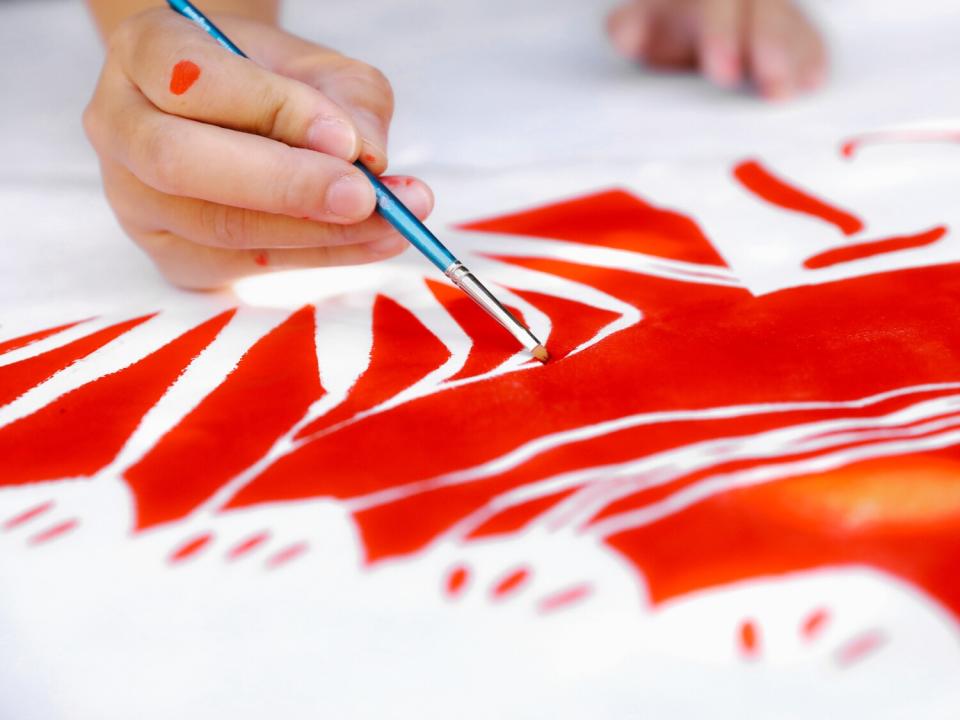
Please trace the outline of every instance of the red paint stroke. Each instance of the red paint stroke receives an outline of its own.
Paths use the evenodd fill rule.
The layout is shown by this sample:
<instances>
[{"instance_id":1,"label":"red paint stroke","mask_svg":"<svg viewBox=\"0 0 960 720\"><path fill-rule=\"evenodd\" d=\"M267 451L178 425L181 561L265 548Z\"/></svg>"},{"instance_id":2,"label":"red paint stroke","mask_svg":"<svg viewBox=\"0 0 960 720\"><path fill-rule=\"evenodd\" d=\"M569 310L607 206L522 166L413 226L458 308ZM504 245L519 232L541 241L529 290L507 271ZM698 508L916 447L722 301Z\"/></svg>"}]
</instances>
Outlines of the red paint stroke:
<instances>
[{"instance_id":1,"label":"red paint stroke","mask_svg":"<svg viewBox=\"0 0 960 720\"><path fill-rule=\"evenodd\" d=\"M750 659L756 658L760 652L759 630L755 622L750 619L742 621L738 629L737 637L741 655Z\"/></svg>"},{"instance_id":2,"label":"red paint stroke","mask_svg":"<svg viewBox=\"0 0 960 720\"><path fill-rule=\"evenodd\" d=\"M481 308L460 290L448 284L426 279L427 286L437 299L471 339L472 345L466 362L459 372L450 378L451 381L474 377L490 372L513 356L522 349L514 338L501 327ZM524 322L522 314L514 308L507 307L521 322Z\"/></svg>"},{"instance_id":3,"label":"red paint stroke","mask_svg":"<svg viewBox=\"0 0 960 720\"><path fill-rule=\"evenodd\" d=\"M0 355L4 354L13 350L21 348L48 337L76 326L91 319L92 318L73 322L49 328L22 336L10 339L0 343Z\"/></svg>"},{"instance_id":4,"label":"red paint stroke","mask_svg":"<svg viewBox=\"0 0 960 720\"><path fill-rule=\"evenodd\" d=\"M232 561L248 554L268 540L270 536L269 532L264 531L249 537L232 547L227 554L227 559Z\"/></svg>"},{"instance_id":5,"label":"red paint stroke","mask_svg":"<svg viewBox=\"0 0 960 720\"><path fill-rule=\"evenodd\" d=\"M835 659L837 664L843 667L848 667L863 660L871 654L878 650L886 641L885 635L880 630L871 630L850 641L839 649L836 653Z\"/></svg>"},{"instance_id":6,"label":"red paint stroke","mask_svg":"<svg viewBox=\"0 0 960 720\"><path fill-rule=\"evenodd\" d=\"M857 216L817 198L769 172L760 162L752 160L738 164L734 170L734 176L744 187L768 202L784 209L816 217L834 225L849 237L864 229L864 224Z\"/></svg>"},{"instance_id":7,"label":"red paint stroke","mask_svg":"<svg viewBox=\"0 0 960 720\"><path fill-rule=\"evenodd\" d=\"M37 385L48 379L57 372L100 349L115 339L154 316L147 315L109 326L65 345L32 357L0 367L0 406L7 404Z\"/></svg>"},{"instance_id":8,"label":"red paint stroke","mask_svg":"<svg viewBox=\"0 0 960 720\"><path fill-rule=\"evenodd\" d=\"M79 526L79 519L73 518L59 523L44 531L42 531L31 537L27 542L31 545L37 545L45 543L62 536L68 533Z\"/></svg>"},{"instance_id":9,"label":"red paint stroke","mask_svg":"<svg viewBox=\"0 0 960 720\"><path fill-rule=\"evenodd\" d=\"M373 325L374 339L369 367L359 378L344 402L330 413L313 421L299 432L298 439L307 437L323 429L381 404L443 365L451 357L448 348L409 311L385 296L378 296L373 307ZM303 474L307 475L312 471L304 467Z\"/></svg>"},{"instance_id":10,"label":"red paint stroke","mask_svg":"<svg viewBox=\"0 0 960 720\"><path fill-rule=\"evenodd\" d=\"M102 468L114 458L147 411L163 396L167 389L200 352L212 341L234 314L231 309L192 329L148 356L121 371L109 374L69 392L43 408L0 429L0 486L22 484L57 478L88 476Z\"/></svg>"},{"instance_id":11,"label":"red paint stroke","mask_svg":"<svg viewBox=\"0 0 960 720\"><path fill-rule=\"evenodd\" d=\"M924 247L932 244L943 238L949 230L945 225L924 232L913 235L901 236L835 248L811 257L804 262L804 266L810 269L820 269L879 255L914 248Z\"/></svg>"},{"instance_id":12,"label":"red paint stroke","mask_svg":"<svg viewBox=\"0 0 960 720\"><path fill-rule=\"evenodd\" d=\"M125 479L138 496L137 527L141 529L183 517L231 478L266 454L275 441L294 426L313 402L322 396L315 345L314 308L306 305L254 344L242 358L233 372L135 465L126 472Z\"/></svg>"},{"instance_id":13,"label":"red paint stroke","mask_svg":"<svg viewBox=\"0 0 960 720\"><path fill-rule=\"evenodd\" d=\"M457 225L458 229L561 240L619 249L687 262L726 267L725 263L695 222L688 216L653 206L622 190L611 190L507 215Z\"/></svg>"},{"instance_id":14,"label":"red paint stroke","mask_svg":"<svg viewBox=\"0 0 960 720\"><path fill-rule=\"evenodd\" d=\"M530 578L530 571L526 568L519 568L504 576L501 580L496 583L492 589L492 595L494 599L503 599L519 590Z\"/></svg>"},{"instance_id":15,"label":"red paint stroke","mask_svg":"<svg viewBox=\"0 0 960 720\"><path fill-rule=\"evenodd\" d=\"M558 592L541 599L537 606L540 613L548 613L568 608L586 599L593 591L592 585L587 584L581 584Z\"/></svg>"},{"instance_id":16,"label":"red paint stroke","mask_svg":"<svg viewBox=\"0 0 960 720\"><path fill-rule=\"evenodd\" d=\"M182 562L195 556L212 541L213 537L211 533L204 533L184 543L171 553L168 559L169 563L174 564Z\"/></svg>"},{"instance_id":17,"label":"red paint stroke","mask_svg":"<svg viewBox=\"0 0 960 720\"><path fill-rule=\"evenodd\" d=\"M261 267L267 267L269 263L267 252L259 251L254 254L254 263Z\"/></svg>"},{"instance_id":18,"label":"red paint stroke","mask_svg":"<svg viewBox=\"0 0 960 720\"><path fill-rule=\"evenodd\" d=\"M290 562L304 554L308 549L308 543L302 542L290 546L281 550L266 560L267 569L275 569Z\"/></svg>"},{"instance_id":19,"label":"red paint stroke","mask_svg":"<svg viewBox=\"0 0 960 720\"><path fill-rule=\"evenodd\" d=\"M551 295L513 289L514 293L544 312L550 318L552 326L549 337L544 341L551 354L554 364L562 360L577 347L588 341L609 324L621 318L620 314L607 310L601 309L582 303Z\"/></svg>"},{"instance_id":20,"label":"red paint stroke","mask_svg":"<svg viewBox=\"0 0 960 720\"><path fill-rule=\"evenodd\" d=\"M47 501L23 512L8 519L3 525L3 530L8 531L20 526L41 515L49 511L54 505L54 501Z\"/></svg>"},{"instance_id":21,"label":"red paint stroke","mask_svg":"<svg viewBox=\"0 0 960 720\"><path fill-rule=\"evenodd\" d=\"M521 530L534 519L540 516L559 502L574 493L579 488L573 488L532 500L510 506L498 512L472 530L467 537L473 539L514 533Z\"/></svg>"},{"instance_id":22,"label":"red paint stroke","mask_svg":"<svg viewBox=\"0 0 960 720\"><path fill-rule=\"evenodd\" d=\"M822 631L830 619L830 614L825 608L819 608L808 616L801 625L800 632L803 638L809 641L819 636Z\"/></svg>"},{"instance_id":23,"label":"red paint stroke","mask_svg":"<svg viewBox=\"0 0 960 720\"><path fill-rule=\"evenodd\" d=\"M454 568L448 573L445 584L445 588L447 595L454 597L459 596L464 590L468 582L470 573L467 567L461 565Z\"/></svg>"},{"instance_id":24,"label":"red paint stroke","mask_svg":"<svg viewBox=\"0 0 960 720\"><path fill-rule=\"evenodd\" d=\"M845 141L841 146L841 154L844 158L851 159L865 146L877 144L947 142L953 143L960 142L960 132L945 130L904 130L900 131L879 132L867 134Z\"/></svg>"},{"instance_id":25,"label":"red paint stroke","mask_svg":"<svg viewBox=\"0 0 960 720\"><path fill-rule=\"evenodd\" d=\"M181 95L188 91L199 78L201 74L201 68L190 60L184 60L177 63L174 67L171 76L169 88L171 93L177 95Z\"/></svg>"}]
</instances>

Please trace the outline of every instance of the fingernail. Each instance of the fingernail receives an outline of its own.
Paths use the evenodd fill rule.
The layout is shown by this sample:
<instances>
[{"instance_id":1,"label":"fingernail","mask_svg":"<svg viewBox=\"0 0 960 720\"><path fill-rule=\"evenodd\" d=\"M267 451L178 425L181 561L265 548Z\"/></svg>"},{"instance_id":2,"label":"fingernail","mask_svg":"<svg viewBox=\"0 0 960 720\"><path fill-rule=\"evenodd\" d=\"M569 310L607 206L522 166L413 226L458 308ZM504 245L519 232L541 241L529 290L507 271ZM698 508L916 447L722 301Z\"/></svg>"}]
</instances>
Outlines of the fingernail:
<instances>
[{"instance_id":1,"label":"fingernail","mask_svg":"<svg viewBox=\"0 0 960 720\"><path fill-rule=\"evenodd\" d=\"M433 207L434 201L433 195L429 188L411 177L403 176L390 176L381 178L385 185L413 212L422 219L427 216Z\"/></svg>"},{"instance_id":2,"label":"fingernail","mask_svg":"<svg viewBox=\"0 0 960 720\"><path fill-rule=\"evenodd\" d=\"M375 204L375 197L372 185L361 173L351 173L341 177L328 188L326 195L326 209L331 213L340 217L350 219L361 219L371 213Z\"/></svg>"},{"instance_id":3,"label":"fingernail","mask_svg":"<svg viewBox=\"0 0 960 720\"><path fill-rule=\"evenodd\" d=\"M318 116L312 123L308 131L307 141L310 148L346 159L352 158L356 153L358 142L356 130L340 118L328 116Z\"/></svg>"}]
</instances>

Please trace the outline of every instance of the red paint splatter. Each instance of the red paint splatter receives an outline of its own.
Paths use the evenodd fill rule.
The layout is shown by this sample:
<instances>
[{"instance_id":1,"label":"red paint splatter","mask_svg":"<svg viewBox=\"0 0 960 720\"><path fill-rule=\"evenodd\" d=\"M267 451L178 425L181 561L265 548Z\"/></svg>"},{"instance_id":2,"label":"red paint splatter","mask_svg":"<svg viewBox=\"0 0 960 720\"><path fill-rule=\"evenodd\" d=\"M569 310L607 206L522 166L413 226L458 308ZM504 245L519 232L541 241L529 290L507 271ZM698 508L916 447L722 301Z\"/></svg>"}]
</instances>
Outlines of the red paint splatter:
<instances>
[{"instance_id":1,"label":"red paint splatter","mask_svg":"<svg viewBox=\"0 0 960 720\"><path fill-rule=\"evenodd\" d=\"M530 571L525 568L519 568L508 574L495 584L492 589L492 595L494 599L503 599L519 590L529 579L530 575Z\"/></svg>"},{"instance_id":2,"label":"red paint splatter","mask_svg":"<svg viewBox=\"0 0 960 720\"><path fill-rule=\"evenodd\" d=\"M267 267L269 263L268 257L266 251L257 251L254 255L254 263L262 267Z\"/></svg>"},{"instance_id":3,"label":"red paint splatter","mask_svg":"<svg viewBox=\"0 0 960 720\"><path fill-rule=\"evenodd\" d=\"M196 555L212 541L212 533L204 533L184 543L171 553L167 561L173 564L179 563L191 558Z\"/></svg>"},{"instance_id":4,"label":"red paint splatter","mask_svg":"<svg viewBox=\"0 0 960 720\"><path fill-rule=\"evenodd\" d=\"M884 634L878 630L871 630L852 640L840 648L834 657L838 665L847 667L861 661L880 648L886 641Z\"/></svg>"},{"instance_id":5,"label":"red paint splatter","mask_svg":"<svg viewBox=\"0 0 960 720\"><path fill-rule=\"evenodd\" d=\"M588 584L581 584L558 592L542 599L538 604L538 610L542 613L547 613L568 608L586 599L593 591L592 587Z\"/></svg>"},{"instance_id":6,"label":"red paint splatter","mask_svg":"<svg viewBox=\"0 0 960 720\"><path fill-rule=\"evenodd\" d=\"M738 642L741 654L745 657L751 659L757 657L760 651L759 638L759 631L755 621L747 619L741 622L738 631Z\"/></svg>"},{"instance_id":7,"label":"red paint splatter","mask_svg":"<svg viewBox=\"0 0 960 720\"><path fill-rule=\"evenodd\" d=\"M301 418L309 406L323 395L316 358L314 312L313 306L306 306L295 313L250 348L232 373L135 465L128 470L125 477L138 496L137 527L142 528L183 517L231 478L267 453L272 444Z\"/></svg>"},{"instance_id":8,"label":"red paint splatter","mask_svg":"<svg viewBox=\"0 0 960 720\"><path fill-rule=\"evenodd\" d=\"M801 634L807 641L812 640L820 634L828 622L830 617L829 612L825 609L821 608L810 614L803 622L800 629Z\"/></svg>"},{"instance_id":9,"label":"red paint splatter","mask_svg":"<svg viewBox=\"0 0 960 720\"><path fill-rule=\"evenodd\" d=\"M307 543L297 543L277 552L276 554L267 559L266 563L267 569L275 569L292 561L306 552L309 547Z\"/></svg>"},{"instance_id":10,"label":"red paint splatter","mask_svg":"<svg viewBox=\"0 0 960 720\"><path fill-rule=\"evenodd\" d=\"M819 269L854 261L882 254L926 246L935 243L946 235L947 229L944 225L925 232L911 235L890 238L835 248L812 257L804 261L804 266L810 269Z\"/></svg>"},{"instance_id":11,"label":"red paint splatter","mask_svg":"<svg viewBox=\"0 0 960 720\"><path fill-rule=\"evenodd\" d=\"M462 565L454 568L448 573L446 580L446 593L450 596L454 597L460 595L465 588L469 578L469 569Z\"/></svg>"},{"instance_id":12,"label":"red paint splatter","mask_svg":"<svg viewBox=\"0 0 960 720\"><path fill-rule=\"evenodd\" d=\"M758 196L770 203L785 209L819 218L834 225L846 235L850 236L864 230L864 224L857 216L817 198L782 179L775 176L757 161L747 161L735 166L734 175L743 186Z\"/></svg>"},{"instance_id":13,"label":"red paint splatter","mask_svg":"<svg viewBox=\"0 0 960 720\"><path fill-rule=\"evenodd\" d=\"M88 319L73 322L49 328L26 335L10 339L0 343L0 355L26 346L73 327L89 320Z\"/></svg>"},{"instance_id":14,"label":"red paint splatter","mask_svg":"<svg viewBox=\"0 0 960 720\"><path fill-rule=\"evenodd\" d=\"M263 531L243 540L231 548L227 554L227 559L234 560L246 555L261 545L269 539L270 535L267 531Z\"/></svg>"},{"instance_id":15,"label":"red paint splatter","mask_svg":"<svg viewBox=\"0 0 960 720\"><path fill-rule=\"evenodd\" d=\"M372 164L376 162L376 156L370 153L363 154L363 161L367 164Z\"/></svg>"},{"instance_id":16,"label":"red paint splatter","mask_svg":"<svg viewBox=\"0 0 960 720\"><path fill-rule=\"evenodd\" d=\"M47 501L10 518L3 524L3 530L8 531L20 526L41 515L49 511L54 505L54 501Z\"/></svg>"},{"instance_id":17,"label":"red paint splatter","mask_svg":"<svg viewBox=\"0 0 960 720\"><path fill-rule=\"evenodd\" d=\"M184 60L177 63L174 67L172 71L169 88L171 93L177 95L181 95L188 91L199 78L201 74L201 68L190 60Z\"/></svg>"},{"instance_id":18,"label":"red paint splatter","mask_svg":"<svg viewBox=\"0 0 960 720\"><path fill-rule=\"evenodd\" d=\"M66 367L98 350L120 336L154 316L148 315L109 326L65 345L32 357L0 367L0 405L5 405Z\"/></svg>"},{"instance_id":19,"label":"red paint splatter","mask_svg":"<svg viewBox=\"0 0 960 720\"><path fill-rule=\"evenodd\" d=\"M38 545L48 542L64 535L73 530L79 526L79 520L75 519L70 519L57 524L46 530L40 532L30 538L27 542L32 545Z\"/></svg>"},{"instance_id":20,"label":"red paint splatter","mask_svg":"<svg viewBox=\"0 0 960 720\"><path fill-rule=\"evenodd\" d=\"M15 485L57 478L87 476L94 473L112 460L148 410L158 401L186 367L216 336L235 312L228 311L192 329L153 353L121 371L102 377L64 395L43 408L0 429L0 485Z\"/></svg>"}]
</instances>

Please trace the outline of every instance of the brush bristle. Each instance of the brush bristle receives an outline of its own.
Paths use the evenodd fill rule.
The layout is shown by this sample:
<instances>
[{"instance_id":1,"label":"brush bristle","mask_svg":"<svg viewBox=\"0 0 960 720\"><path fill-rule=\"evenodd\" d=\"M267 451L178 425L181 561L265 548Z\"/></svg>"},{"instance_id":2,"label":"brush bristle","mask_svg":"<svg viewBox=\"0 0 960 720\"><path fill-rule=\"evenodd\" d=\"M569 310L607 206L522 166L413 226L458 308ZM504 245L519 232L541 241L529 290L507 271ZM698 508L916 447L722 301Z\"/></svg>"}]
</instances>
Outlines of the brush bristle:
<instances>
[{"instance_id":1,"label":"brush bristle","mask_svg":"<svg viewBox=\"0 0 960 720\"><path fill-rule=\"evenodd\" d=\"M550 358L549 354L546 348L542 345L537 345L531 352L536 359L545 364Z\"/></svg>"}]
</instances>

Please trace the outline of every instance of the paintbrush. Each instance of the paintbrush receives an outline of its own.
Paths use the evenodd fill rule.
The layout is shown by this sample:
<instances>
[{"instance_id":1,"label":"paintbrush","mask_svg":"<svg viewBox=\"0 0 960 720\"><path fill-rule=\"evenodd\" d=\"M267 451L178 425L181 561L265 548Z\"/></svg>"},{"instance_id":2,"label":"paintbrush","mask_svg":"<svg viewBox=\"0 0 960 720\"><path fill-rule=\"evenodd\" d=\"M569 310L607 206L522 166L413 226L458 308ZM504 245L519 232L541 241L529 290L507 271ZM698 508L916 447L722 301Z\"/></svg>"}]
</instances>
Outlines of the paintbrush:
<instances>
[{"instance_id":1,"label":"paintbrush","mask_svg":"<svg viewBox=\"0 0 960 720\"><path fill-rule=\"evenodd\" d=\"M392 226L461 289L507 330L538 360L544 363L550 358L547 350L525 325L518 320L370 170L358 159L354 164L368 177L374 188L377 201L377 210ZM226 49L244 58L249 57L188 0L167 0L170 7L183 16L197 24Z\"/></svg>"}]
</instances>

